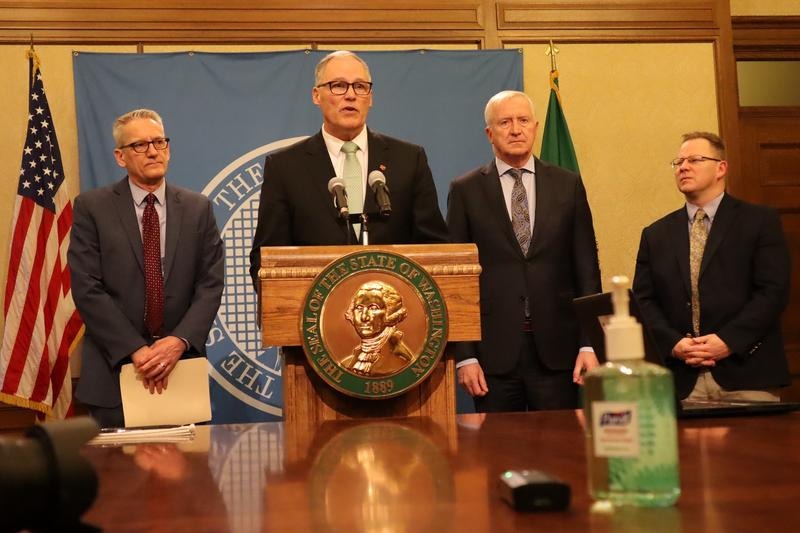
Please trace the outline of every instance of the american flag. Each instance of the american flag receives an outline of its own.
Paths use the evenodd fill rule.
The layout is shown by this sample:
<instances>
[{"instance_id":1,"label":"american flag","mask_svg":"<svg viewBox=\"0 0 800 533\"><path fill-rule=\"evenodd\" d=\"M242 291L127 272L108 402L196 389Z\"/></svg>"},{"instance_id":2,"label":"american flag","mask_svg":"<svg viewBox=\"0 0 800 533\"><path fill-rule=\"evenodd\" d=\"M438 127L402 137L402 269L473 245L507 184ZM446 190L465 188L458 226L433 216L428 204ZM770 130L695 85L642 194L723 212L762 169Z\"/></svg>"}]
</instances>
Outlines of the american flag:
<instances>
[{"instance_id":1,"label":"american flag","mask_svg":"<svg viewBox=\"0 0 800 533\"><path fill-rule=\"evenodd\" d=\"M19 181L11 232L8 273L3 310L5 321L0 359L0 401L36 410L53 418L64 418L71 409L72 393L69 357L83 332L83 324L72 300L69 270L66 257L72 220L72 206L64 179L64 173L52 117L45 93L38 57L32 47L28 53L30 70L29 110L26 139L19 171Z\"/></svg>"}]
</instances>

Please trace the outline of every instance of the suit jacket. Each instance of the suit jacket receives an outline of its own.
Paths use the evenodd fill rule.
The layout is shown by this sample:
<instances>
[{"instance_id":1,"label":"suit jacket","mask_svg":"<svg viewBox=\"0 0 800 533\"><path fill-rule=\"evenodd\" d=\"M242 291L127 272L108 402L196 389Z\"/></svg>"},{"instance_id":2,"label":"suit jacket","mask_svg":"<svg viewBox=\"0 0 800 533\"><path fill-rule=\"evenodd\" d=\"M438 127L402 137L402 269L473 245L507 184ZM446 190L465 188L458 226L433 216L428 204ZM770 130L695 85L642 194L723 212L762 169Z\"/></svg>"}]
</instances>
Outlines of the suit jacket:
<instances>
[{"instance_id":1,"label":"suit jacket","mask_svg":"<svg viewBox=\"0 0 800 533\"><path fill-rule=\"evenodd\" d=\"M81 401L91 405L113 407L120 405L119 374L121 365L131 362L129 355L150 341L144 321L145 289L142 240L129 185L127 177L114 185L85 192L77 197L74 204L72 233L68 252L73 298L86 327L83 346L81 375L76 394ZM195 353L204 354L206 339L220 303L223 286L223 246L210 202L201 194L166 184L167 222L164 273L164 335L174 335L188 340Z\"/></svg>"},{"instance_id":2,"label":"suit jacket","mask_svg":"<svg viewBox=\"0 0 800 533\"><path fill-rule=\"evenodd\" d=\"M339 217L327 187L328 181L336 175L321 132L271 155L266 158L257 227L250 256L250 272L255 286L260 265L260 246L274 246L343 245L356 242L354 234L348 238L348 227ZM425 153L421 147L368 130L368 171L383 168L391 198L392 214L386 221L373 216L369 222L369 244L402 244L448 242L447 229L439 208L435 186ZM368 189L364 204L365 212L372 213L378 210L374 196Z\"/></svg>"},{"instance_id":3,"label":"suit jacket","mask_svg":"<svg viewBox=\"0 0 800 533\"><path fill-rule=\"evenodd\" d=\"M514 370L521 347L525 296L529 299L535 342L541 360L548 368L563 370L573 368L580 345L590 344L580 335L572 298L600 292L601 286L596 242L591 213L582 181L578 175L535 159L535 217L531 243L527 254L523 254L514 234L495 163L491 163L455 179L450 186L447 219L452 239L456 242L471 242L477 244L482 270L480 277L480 303L482 339L479 343L460 343L456 348L458 361L477 356L484 372L491 375L503 374Z\"/></svg>"},{"instance_id":4,"label":"suit jacket","mask_svg":"<svg viewBox=\"0 0 800 533\"><path fill-rule=\"evenodd\" d=\"M788 385L789 377L780 328L780 316L788 301L790 272L788 249L777 213L772 209L747 203L724 194L712 224L704 252L698 283L701 303L700 335L716 333L731 348L732 354L719 362L711 371L714 378L724 389L765 389ZM699 371L671 356L672 349L679 340L692 332L688 216L684 207L657 221L643 230L638 254L633 288L644 319L653 334L662 356L674 373L680 398L688 396L694 386Z\"/></svg>"}]
</instances>

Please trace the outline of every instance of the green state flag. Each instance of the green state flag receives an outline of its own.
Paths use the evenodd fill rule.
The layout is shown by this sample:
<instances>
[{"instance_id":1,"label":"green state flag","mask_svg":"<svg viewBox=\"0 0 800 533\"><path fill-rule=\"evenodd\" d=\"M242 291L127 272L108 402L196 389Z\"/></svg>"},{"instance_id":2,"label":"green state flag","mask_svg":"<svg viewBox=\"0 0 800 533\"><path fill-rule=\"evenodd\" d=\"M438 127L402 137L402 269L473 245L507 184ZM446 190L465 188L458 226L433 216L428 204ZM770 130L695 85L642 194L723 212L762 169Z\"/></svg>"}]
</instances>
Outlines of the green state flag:
<instances>
[{"instance_id":1,"label":"green state flag","mask_svg":"<svg viewBox=\"0 0 800 533\"><path fill-rule=\"evenodd\" d=\"M558 80L558 70L553 70L550 74L550 83L551 89L547 114L544 127L541 150L540 159L566 169L579 173L579 168L574 148L561 104Z\"/></svg>"}]
</instances>

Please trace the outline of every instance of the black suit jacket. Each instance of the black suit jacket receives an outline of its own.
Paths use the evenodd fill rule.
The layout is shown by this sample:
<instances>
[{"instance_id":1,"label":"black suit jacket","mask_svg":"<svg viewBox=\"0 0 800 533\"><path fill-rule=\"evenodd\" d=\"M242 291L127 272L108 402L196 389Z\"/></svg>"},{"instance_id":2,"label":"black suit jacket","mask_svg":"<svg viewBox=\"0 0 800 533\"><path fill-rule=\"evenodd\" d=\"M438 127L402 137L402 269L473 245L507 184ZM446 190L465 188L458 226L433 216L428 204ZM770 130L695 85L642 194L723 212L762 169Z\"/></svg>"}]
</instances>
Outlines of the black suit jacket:
<instances>
[{"instance_id":1,"label":"black suit jacket","mask_svg":"<svg viewBox=\"0 0 800 533\"><path fill-rule=\"evenodd\" d=\"M447 219L453 242L471 242L477 244L482 271L480 278L480 299L482 340L478 343L460 343L456 348L458 361L477 356L484 372L491 375L504 374L514 369L521 347L525 296L529 297L536 346L541 359L548 368L563 370L573 368L580 345L589 343L581 337L572 302L573 298L600 292L601 286L596 242L591 213L582 181L578 175L535 159L536 210L531 244L527 254L523 254L514 235L495 163L474 170L454 180L450 187Z\"/></svg>"},{"instance_id":2,"label":"black suit jacket","mask_svg":"<svg viewBox=\"0 0 800 533\"><path fill-rule=\"evenodd\" d=\"M126 178L112 186L90 190L78 196L74 204L72 232L68 252L73 298L86 327L82 351L82 368L76 396L87 404L104 407L120 406L119 374L121 365L130 362L130 354L150 341L144 322L145 288L142 240L129 184ZM223 246L210 202L202 194L166 184L167 223L164 268L164 327L166 335L174 335L188 340L194 353L204 354L206 339L219 306L223 289L224 263Z\"/></svg>"},{"instance_id":3,"label":"black suit jacket","mask_svg":"<svg viewBox=\"0 0 800 533\"><path fill-rule=\"evenodd\" d=\"M780 316L788 301L790 272L789 255L778 215L773 209L746 203L725 193L713 221L702 260L699 280L700 302L700 335L716 333L731 348L732 354L719 362L711 371L715 380L725 389L767 389L787 385L789 378L780 327ZM688 217L686 209L682 207L644 229L642 233L633 288L644 318L653 334L662 356L675 375L677 391L681 398L688 396L694 386L699 371L671 356L672 349L682 337L692 333Z\"/></svg>"},{"instance_id":4,"label":"black suit jacket","mask_svg":"<svg viewBox=\"0 0 800 533\"><path fill-rule=\"evenodd\" d=\"M335 174L321 131L315 135L268 156L265 163L257 227L250 256L250 272L255 286L260 265L260 246L274 246L343 245L356 242L352 231L348 240L348 227L339 217L327 188L328 182ZM392 213L388 220L372 217L369 224L369 244L402 244L448 242L447 229L439 208L435 186L425 153L421 147L368 130L368 171L380 169L384 172L391 197ZM368 189L364 204L365 212L374 214L378 210L373 194Z\"/></svg>"}]
</instances>

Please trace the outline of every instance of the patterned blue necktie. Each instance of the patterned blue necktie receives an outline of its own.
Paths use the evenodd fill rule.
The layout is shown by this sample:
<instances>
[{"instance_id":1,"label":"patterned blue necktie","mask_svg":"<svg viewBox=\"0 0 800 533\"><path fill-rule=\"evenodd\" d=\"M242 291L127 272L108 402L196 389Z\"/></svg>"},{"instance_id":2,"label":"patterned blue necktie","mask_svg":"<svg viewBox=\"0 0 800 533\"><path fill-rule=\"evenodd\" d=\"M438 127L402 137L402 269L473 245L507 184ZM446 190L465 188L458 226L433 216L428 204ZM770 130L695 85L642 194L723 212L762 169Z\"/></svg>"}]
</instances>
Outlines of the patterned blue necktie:
<instances>
[{"instance_id":1,"label":"patterned blue necktie","mask_svg":"<svg viewBox=\"0 0 800 533\"><path fill-rule=\"evenodd\" d=\"M514 179L514 181L511 198L511 211L512 227L523 254L527 254L531 239L530 216L527 194L524 186L522 182L522 169L511 168L506 173Z\"/></svg>"}]
</instances>

